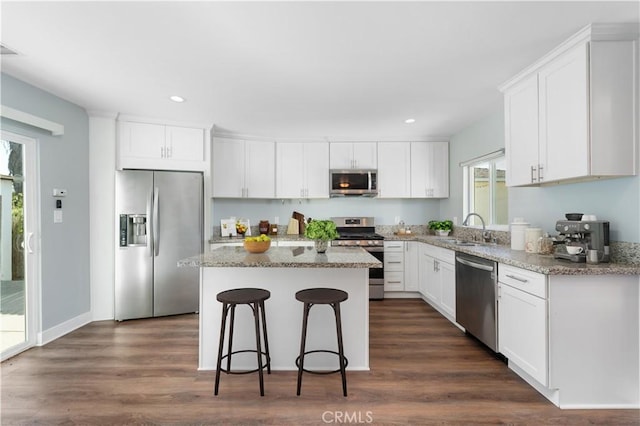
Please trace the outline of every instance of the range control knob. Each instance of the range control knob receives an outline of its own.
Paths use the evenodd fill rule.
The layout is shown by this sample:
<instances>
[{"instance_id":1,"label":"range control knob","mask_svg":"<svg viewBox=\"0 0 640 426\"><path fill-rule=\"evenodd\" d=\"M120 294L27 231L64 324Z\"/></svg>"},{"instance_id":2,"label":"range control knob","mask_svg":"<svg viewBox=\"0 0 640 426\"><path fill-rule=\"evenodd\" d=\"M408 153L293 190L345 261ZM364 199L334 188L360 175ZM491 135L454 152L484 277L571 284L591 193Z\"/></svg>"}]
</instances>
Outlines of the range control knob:
<instances>
[{"instance_id":1,"label":"range control knob","mask_svg":"<svg viewBox=\"0 0 640 426\"><path fill-rule=\"evenodd\" d=\"M589 230L590 228L590 224L586 223L585 225L584 223L584 228L585 230Z\"/></svg>"},{"instance_id":2,"label":"range control knob","mask_svg":"<svg viewBox=\"0 0 640 426\"><path fill-rule=\"evenodd\" d=\"M565 225L563 229L566 233L569 229L569 226L567 225Z\"/></svg>"}]
</instances>

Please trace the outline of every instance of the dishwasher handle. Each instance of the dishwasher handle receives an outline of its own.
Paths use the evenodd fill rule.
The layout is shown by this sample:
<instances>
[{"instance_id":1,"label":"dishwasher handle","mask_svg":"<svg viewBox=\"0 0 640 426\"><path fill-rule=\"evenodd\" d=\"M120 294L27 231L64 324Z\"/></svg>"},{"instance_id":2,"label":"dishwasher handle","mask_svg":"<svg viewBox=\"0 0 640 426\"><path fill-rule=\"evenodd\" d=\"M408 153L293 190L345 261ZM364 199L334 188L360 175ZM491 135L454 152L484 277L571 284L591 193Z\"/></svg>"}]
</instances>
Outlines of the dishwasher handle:
<instances>
[{"instance_id":1,"label":"dishwasher handle","mask_svg":"<svg viewBox=\"0 0 640 426\"><path fill-rule=\"evenodd\" d=\"M492 272L494 271L494 267L470 261L469 260L458 257L456 257L456 261L464 265L478 269L480 269L486 271Z\"/></svg>"}]
</instances>

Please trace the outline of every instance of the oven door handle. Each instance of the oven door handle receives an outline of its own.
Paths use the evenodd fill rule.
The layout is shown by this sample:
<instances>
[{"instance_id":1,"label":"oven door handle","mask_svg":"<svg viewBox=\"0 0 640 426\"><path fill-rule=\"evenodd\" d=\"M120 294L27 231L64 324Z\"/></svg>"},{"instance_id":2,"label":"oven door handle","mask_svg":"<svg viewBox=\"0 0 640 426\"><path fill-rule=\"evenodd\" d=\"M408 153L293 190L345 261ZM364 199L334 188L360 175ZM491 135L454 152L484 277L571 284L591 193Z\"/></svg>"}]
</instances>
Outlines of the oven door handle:
<instances>
[{"instance_id":1,"label":"oven door handle","mask_svg":"<svg viewBox=\"0 0 640 426\"><path fill-rule=\"evenodd\" d=\"M363 246L365 247L360 246L368 252L384 252L384 248L382 247L373 247Z\"/></svg>"}]
</instances>

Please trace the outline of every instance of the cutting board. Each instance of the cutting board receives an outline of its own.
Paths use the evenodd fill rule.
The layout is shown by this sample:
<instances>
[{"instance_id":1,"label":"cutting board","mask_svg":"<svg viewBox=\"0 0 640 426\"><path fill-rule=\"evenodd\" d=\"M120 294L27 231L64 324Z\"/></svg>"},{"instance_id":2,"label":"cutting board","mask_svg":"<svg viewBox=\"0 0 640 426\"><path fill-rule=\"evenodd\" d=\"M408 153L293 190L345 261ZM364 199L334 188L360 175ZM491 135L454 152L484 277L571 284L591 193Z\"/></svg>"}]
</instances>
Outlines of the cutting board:
<instances>
[{"instance_id":1,"label":"cutting board","mask_svg":"<svg viewBox=\"0 0 640 426\"><path fill-rule=\"evenodd\" d=\"M298 212L294 211L292 215L292 218L296 219L298 222L298 228L299 232L297 232L301 235L304 235L305 229L305 222L304 215Z\"/></svg>"},{"instance_id":2,"label":"cutting board","mask_svg":"<svg viewBox=\"0 0 640 426\"><path fill-rule=\"evenodd\" d=\"M291 218L289 221L287 229L287 234L292 235L298 235L299 233L299 224L297 219Z\"/></svg>"}]
</instances>

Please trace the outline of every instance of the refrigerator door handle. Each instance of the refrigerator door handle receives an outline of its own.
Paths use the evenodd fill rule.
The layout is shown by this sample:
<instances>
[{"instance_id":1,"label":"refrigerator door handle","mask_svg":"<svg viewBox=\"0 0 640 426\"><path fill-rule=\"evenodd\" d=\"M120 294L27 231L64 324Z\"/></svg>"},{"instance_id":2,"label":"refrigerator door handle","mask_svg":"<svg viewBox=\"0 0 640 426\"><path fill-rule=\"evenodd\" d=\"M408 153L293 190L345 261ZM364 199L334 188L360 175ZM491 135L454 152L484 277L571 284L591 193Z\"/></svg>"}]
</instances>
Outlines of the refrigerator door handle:
<instances>
[{"instance_id":1,"label":"refrigerator door handle","mask_svg":"<svg viewBox=\"0 0 640 426\"><path fill-rule=\"evenodd\" d=\"M152 220L152 208L154 201L154 196L153 191L150 191L148 197L146 205L146 209L147 225L148 226L147 233L147 241L148 253L149 257L153 257L153 247L154 245L153 234L155 231L155 226Z\"/></svg>"},{"instance_id":2,"label":"refrigerator door handle","mask_svg":"<svg viewBox=\"0 0 640 426\"><path fill-rule=\"evenodd\" d=\"M159 226L158 222L159 200L159 192L158 187L154 187L153 196L153 247L154 255L157 256L159 251Z\"/></svg>"}]
</instances>

